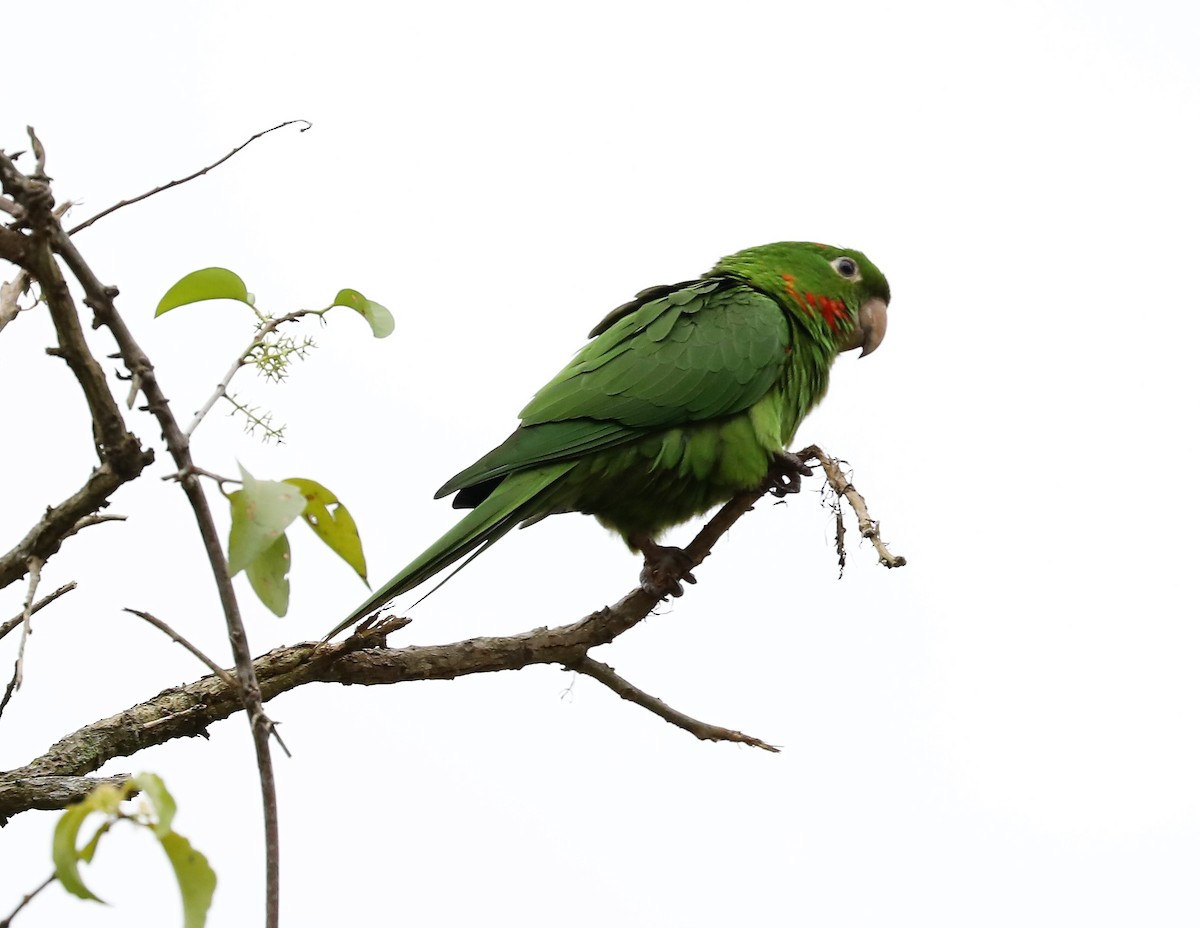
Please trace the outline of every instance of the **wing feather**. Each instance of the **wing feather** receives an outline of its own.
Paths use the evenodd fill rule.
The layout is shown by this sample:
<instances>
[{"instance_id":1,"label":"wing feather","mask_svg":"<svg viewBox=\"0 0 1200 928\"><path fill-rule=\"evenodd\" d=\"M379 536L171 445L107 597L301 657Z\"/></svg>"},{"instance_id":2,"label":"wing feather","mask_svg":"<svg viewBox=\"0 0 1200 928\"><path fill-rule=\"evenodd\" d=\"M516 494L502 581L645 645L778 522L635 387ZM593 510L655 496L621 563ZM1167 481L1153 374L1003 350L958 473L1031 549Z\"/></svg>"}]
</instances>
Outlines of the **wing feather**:
<instances>
[{"instance_id":1,"label":"wing feather","mask_svg":"<svg viewBox=\"0 0 1200 928\"><path fill-rule=\"evenodd\" d=\"M436 495L440 496L537 465L577 458L585 454L637 440L653 432L742 412L759 400L782 377L792 336L785 310L771 297L732 279L712 279L686 284L665 292L656 287L653 298L622 309L622 315L597 327L599 334L521 410L522 424L503 444L446 483ZM676 457L674 448L663 450L663 460Z\"/></svg>"}]
</instances>

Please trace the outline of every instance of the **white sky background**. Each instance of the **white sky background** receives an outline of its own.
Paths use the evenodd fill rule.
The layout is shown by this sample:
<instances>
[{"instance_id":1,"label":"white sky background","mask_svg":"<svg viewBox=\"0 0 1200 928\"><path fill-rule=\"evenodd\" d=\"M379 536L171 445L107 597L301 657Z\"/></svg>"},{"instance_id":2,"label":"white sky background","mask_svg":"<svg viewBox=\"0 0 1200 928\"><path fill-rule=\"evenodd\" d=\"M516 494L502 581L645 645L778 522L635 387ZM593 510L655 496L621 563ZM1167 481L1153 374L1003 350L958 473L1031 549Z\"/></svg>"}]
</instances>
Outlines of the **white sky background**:
<instances>
[{"instance_id":1,"label":"white sky background","mask_svg":"<svg viewBox=\"0 0 1200 928\"><path fill-rule=\"evenodd\" d=\"M185 271L216 264L239 271L268 311L321 306L348 285L391 307L397 335L377 342L349 311L315 334L321 347L281 389L246 376L237 391L289 424L287 445L265 446L219 415L197 433L197 461L215 471L318 478L339 493L359 521L374 584L385 580L457 517L433 489L507 435L528 396L561 367L599 317L646 285L690 278L735 249L785 238L861 247L887 272L894 291L888 340L867 362L840 361L829 398L798 436L854 463L856 481L907 569L887 572L860 546L838 582L830 519L814 492L748 516L701 569L697 588L596 656L683 711L784 745L782 755L698 742L593 683L549 668L435 684L369 688L307 687L269 705L296 757L277 761L284 840L284 923L600 925L1196 925L1200 848L1194 427L1200 71L1193 52L1200 16L1184 3L965 3L605 4L602 12L554 3L381 6L377 4L38 5L38 45L9 44L0 146L23 149L26 122L39 129L59 197L81 199L76 218L212 161L257 130L300 116L316 126L266 137L212 175L106 219L77 239L148 350L181 418L197 407L249 335L244 311L213 304L150 319L158 296ZM87 530L47 564L43 591L74 578L81 587L37 618L24 687L0 721L0 767L20 766L71 730L202 674L194 660L120 608L149 609L224 661L223 627L193 527L161 451L150 478L119 492L112 507L131 521ZM562 624L616 599L635 583L639 561L589 519L566 515L510 537L418 608L397 646ZM162 773L182 807L176 823L220 874L212 925L259 924L262 868L258 790L247 726L241 717L212 726L210 741L176 742L104 768ZM0 384L5 402L5 549L94 463L81 395L60 362L44 356L49 320L28 313L0 334ZM168 870L148 838L114 833L86 875L111 909L45 891L17 924L162 925L178 918ZM297 527L290 616L276 620L240 584L254 652L322 634L364 596L354 574ZM54 814L24 813L0 832L0 915L47 874ZM146 443L158 438L152 420L134 413L129 422ZM0 616L16 613L24 588L0 593ZM11 667L16 636L0 643L0 667Z\"/></svg>"}]
</instances>

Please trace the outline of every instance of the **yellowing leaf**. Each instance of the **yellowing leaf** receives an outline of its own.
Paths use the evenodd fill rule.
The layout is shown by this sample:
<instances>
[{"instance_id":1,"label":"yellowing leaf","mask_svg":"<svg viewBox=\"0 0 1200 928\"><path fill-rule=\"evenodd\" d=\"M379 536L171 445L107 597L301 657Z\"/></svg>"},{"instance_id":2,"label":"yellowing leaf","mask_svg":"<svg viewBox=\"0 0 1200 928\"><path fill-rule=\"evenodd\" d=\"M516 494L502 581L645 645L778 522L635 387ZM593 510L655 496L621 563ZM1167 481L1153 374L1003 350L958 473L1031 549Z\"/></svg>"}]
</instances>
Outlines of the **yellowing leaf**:
<instances>
[{"instance_id":1,"label":"yellowing leaf","mask_svg":"<svg viewBox=\"0 0 1200 928\"><path fill-rule=\"evenodd\" d=\"M360 537L354 520L348 510L331 491L316 481L303 478L289 478L284 482L295 485L307 502L302 517L321 540L348 563L366 583L367 571Z\"/></svg>"}]
</instances>

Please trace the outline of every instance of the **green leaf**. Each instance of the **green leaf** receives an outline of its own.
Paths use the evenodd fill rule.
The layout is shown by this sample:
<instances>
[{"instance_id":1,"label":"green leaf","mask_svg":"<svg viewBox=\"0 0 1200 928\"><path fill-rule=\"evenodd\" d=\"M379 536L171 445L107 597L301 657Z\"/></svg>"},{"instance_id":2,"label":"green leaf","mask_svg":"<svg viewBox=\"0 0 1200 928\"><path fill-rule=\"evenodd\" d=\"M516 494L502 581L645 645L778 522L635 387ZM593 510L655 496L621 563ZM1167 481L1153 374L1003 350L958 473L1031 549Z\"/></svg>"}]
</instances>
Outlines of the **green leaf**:
<instances>
[{"instance_id":1,"label":"green leaf","mask_svg":"<svg viewBox=\"0 0 1200 928\"><path fill-rule=\"evenodd\" d=\"M131 782L146 798L154 810L156 821L153 827L156 837L160 838L169 833L176 811L175 800L159 776L153 773L143 772L133 777Z\"/></svg>"},{"instance_id":2,"label":"green leaf","mask_svg":"<svg viewBox=\"0 0 1200 928\"><path fill-rule=\"evenodd\" d=\"M79 859L87 863L91 863L98 847L100 839L109 831L117 819L111 818L100 826L86 845L78 851Z\"/></svg>"},{"instance_id":3,"label":"green leaf","mask_svg":"<svg viewBox=\"0 0 1200 928\"><path fill-rule=\"evenodd\" d=\"M363 315L370 325L375 338L385 338L394 332L395 324L392 314L383 306L368 299L358 291L350 289L343 289L338 292L332 305L349 307Z\"/></svg>"},{"instance_id":4,"label":"green leaf","mask_svg":"<svg viewBox=\"0 0 1200 928\"><path fill-rule=\"evenodd\" d=\"M80 856L76 844L79 832L84 820L95 810L87 807L86 802L68 808L59 819L55 828L52 844L52 858L57 878L66 890L80 898L104 902L89 890L83 882L78 871Z\"/></svg>"},{"instance_id":5,"label":"green leaf","mask_svg":"<svg viewBox=\"0 0 1200 928\"><path fill-rule=\"evenodd\" d=\"M56 877L69 892L81 898L103 902L85 886L78 872L79 861L91 861L101 836L118 820L129 821L151 829L159 840L174 870L180 889L184 912L184 928L203 928L214 895L217 879L203 854L193 848L187 839L171 830L170 825L175 815L176 803L159 776L141 772L119 788L108 784L99 785L81 802L67 809L60 818L55 828L52 849ZM128 815L120 813L120 805L136 787L152 805L156 822L147 822L144 815ZM83 822L93 813L102 813L108 817L82 850L76 847Z\"/></svg>"},{"instance_id":6,"label":"green leaf","mask_svg":"<svg viewBox=\"0 0 1200 928\"><path fill-rule=\"evenodd\" d=\"M365 558L355 521L347 509L332 492L318 482L303 478L287 478L285 482L296 486L307 502L302 517L324 543L348 563L366 583L367 577Z\"/></svg>"},{"instance_id":7,"label":"green leaf","mask_svg":"<svg viewBox=\"0 0 1200 928\"><path fill-rule=\"evenodd\" d=\"M216 886L217 878L204 855L192 847L187 839L177 833L171 832L160 837L161 843L174 870L180 888L184 912L184 928L203 928Z\"/></svg>"},{"instance_id":8,"label":"green leaf","mask_svg":"<svg viewBox=\"0 0 1200 928\"><path fill-rule=\"evenodd\" d=\"M90 891L83 882L78 870L80 860L90 860L95 850L96 838L92 839L82 852L77 845L79 833L84 822L92 813L99 812L111 815L116 812L123 797L119 789L109 784L101 784L81 802L68 808L59 819L56 825L52 842L52 855L56 876L66 890L82 899L91 899L104 903L101 899Z\"/></svg>"},{"instance_id":9,"label":"green leaf","mask_svg":"<svg viewBox=\"0 0 1200 928\"><path fill-rule=\"evenodd\" d=\"M282 535L261 554L246 566L247 577L254 591L264 605L279 617L286 615L290 592L290 585L286 576L291 566L290 553L290 544L286 535Z\"/></svg>"},{"instance_id":10,"label":"green leaf","mask_svg":"<svg viewBox=\"0 0 1200 928\"><path fill-rule=\"evenodd\" d=\"M231 524L229 543L229 572L234 576L259 557L280 538L287 527L305 508L306 503L300 491L293 485L281 482L257 480L241 467L243 489L230 494Z\"/></svg>"},{"instance_id":11,"label":"green leaf","mask_svg":"<svg viewBox=\"0 0 1200 928\"><path fill-rule=\"evenodd\" d=\"M176 307L197 302L216 299L231 299L253 305L253 299L248 292L245 284L237 274L225 268L214 267L195 271L185 276L170 288L160 301L155 312L156 317L161 315Z\"/></svg>"}]
</instances>

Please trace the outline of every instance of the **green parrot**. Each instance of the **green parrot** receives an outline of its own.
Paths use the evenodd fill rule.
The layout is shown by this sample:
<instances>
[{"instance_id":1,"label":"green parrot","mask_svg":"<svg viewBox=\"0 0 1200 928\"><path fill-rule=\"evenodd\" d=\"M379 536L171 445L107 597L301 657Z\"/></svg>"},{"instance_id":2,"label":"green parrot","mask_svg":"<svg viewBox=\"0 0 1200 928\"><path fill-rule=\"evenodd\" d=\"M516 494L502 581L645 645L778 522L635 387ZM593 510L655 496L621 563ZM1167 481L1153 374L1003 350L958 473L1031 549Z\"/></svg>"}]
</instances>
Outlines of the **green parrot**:
<instances>
[{"instance_id":1,"label":"green parrot","mask_svg":"<svg viewBox=\"0 0 1200 928\"><path fill-rule=\"evenodd\" d=\"M565 511L591 514L645 557L641 585L656 596L682 595L679 579L695 582L683 550L658 545L655 538L663 531L770 480L778 493L793 491L806 467L786 451L801 421L825 395L836 353L860 347L862 357L876 349L884 338L890 291L884 275L860 252L816 243L781 242L746 249L725 258L698 280L647 289L603 318L573 360L534 396L520 414L521 424L507 440L439 488L435 499L455 492L454 507L472 510L330 633L334 635L473 552L477 556L513 529Z\"/></svg>"}]
</instances>

